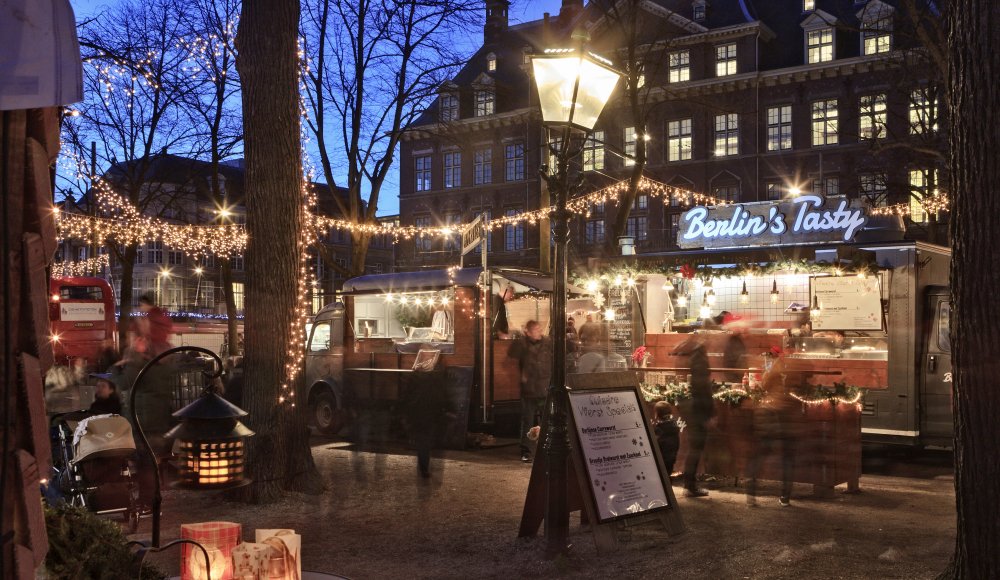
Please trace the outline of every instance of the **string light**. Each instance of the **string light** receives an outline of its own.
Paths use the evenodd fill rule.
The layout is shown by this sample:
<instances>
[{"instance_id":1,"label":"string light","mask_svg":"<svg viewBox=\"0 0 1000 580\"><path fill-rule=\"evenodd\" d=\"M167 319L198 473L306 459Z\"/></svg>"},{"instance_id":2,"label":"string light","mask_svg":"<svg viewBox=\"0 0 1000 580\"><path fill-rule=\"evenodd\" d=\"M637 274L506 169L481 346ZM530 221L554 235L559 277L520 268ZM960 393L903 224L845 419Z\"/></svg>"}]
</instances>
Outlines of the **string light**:
<instances>
[{"instance_id":1,"label":"string light","mask_svg":"<svg viewBox=\"0 0 1000 580\"><path fill-rule=\"evenodd\" d=\"M667 293L674 291L674 286L670 279L668 277L662 286L663 291Z\"/></svg>"},{"instance_id":2,"label":"string light","mask_svg":"<svg viewBox=\"0 0 1000 580\"><path fill-rule=\"evenodd\" d=\"M748 304L750 301L750 297L745 280L742 285L742 289L739 296L739 300L740 304Z\"/></svg>"},{"instance_id":3,"label":"string light","mask_svg":"<svg viewBox=\"0 0 1000 580\"><path fill-rule=\"evenodd\" d=\"M770 300L771 304L777 304L779 300L780 296L779 291L777 287L776 280L773 280L772 289L770 293Z\"/></svg>"},{"instance_id":4,"label":"string light","mask_svg":"<svg viewBox=\"0 0 1000 580\"><path fill-rule=\"evenodd\" d=\"M52 273L53 277L71 277L86 276L93 272L98 272L110 267L109 255L103 254L96 257L83 260L56 262L52 264Z\"/></svg>"},{"instance_id":5,"label":"string light","mask_svg":"<svg viewBox=\"0 0 1000 580\"><path fill-rule=\"evenodd\" d=\"M710 287L705 297L706 302L709 306L713 306L717 303L717 298L714 290Z\"/></svg>"}]
</instances>

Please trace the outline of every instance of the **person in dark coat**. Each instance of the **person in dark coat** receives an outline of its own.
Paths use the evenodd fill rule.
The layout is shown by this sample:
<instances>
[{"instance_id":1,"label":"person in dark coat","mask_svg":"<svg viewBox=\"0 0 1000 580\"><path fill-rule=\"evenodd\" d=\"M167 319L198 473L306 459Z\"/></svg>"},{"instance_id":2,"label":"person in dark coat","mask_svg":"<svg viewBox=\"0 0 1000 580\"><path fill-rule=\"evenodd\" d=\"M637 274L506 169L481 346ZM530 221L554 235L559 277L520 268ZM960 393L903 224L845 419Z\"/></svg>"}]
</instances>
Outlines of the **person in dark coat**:
<instances>
[{"instance_id":1,"label":"person in dark coat","mask_svg":"<svg viewBox=\"0 0 1000 580\"><path fill-rule=\"evenodd\" d=\"M743 340L743 335L746 330L746 323L727 311L723 311L716 319L729 332L723 354L723 368L744 368L743 359L747 353L747 349ZM745 373L737 371L728 371L726 375L727 381L740 384Z\"/></svg>"},{"instance_id":2,"label":"person in dark coat","mask_svg":"<svg viewBox=\"0 0 1000 580\"><path fill-rule=\"evenodd\" d=\"M680 429L676 419L673 415L671 405L663 400L654 404L654 417L653 421L654 431L667 476L671 475L679 448L680 440Z\"/></svg>"},{"instance_id":3,"label":"person in dark coat","mask_svg":"<svg viewBox=\"0 0 1000 580\"><path fill-rule=\"evenodd\" d=\"M691 405L691 414L687 417L688 443L688 451L685 464L684 477L685 497L703 497L708 495L707 491L698 487L696 478L698 467L707 439L708 423L714 414L714 406L710 369L704 343L700 340L693 338L680 345L676 354L689 356Z\"/></svg>"},{"instance_id":4,"label":"person in dark coat","mask_svg":"<svg viewBox=\"0 0 1000 580\"><path fill-rule=\"evenodd\" d=\"M754 453L748 466L749 478L747 485L747 504L756 507L757 478L765 457L776 450L780 451L782 470L782 488L778 504L787 508L790 504L795 451L794 447L795 437L793 428L795 414L800 412L801 404L790 395L790 386L796 379L796 373L787 374L783 359L779 358L764 375L762 381L764 396L753 408Z\"/></svg>"},{"instance_id":5,"label":"person in dark coat","mask_svg":"<svg viewBox=\"0 0 1000 580\"><path fill-rule=\"evenodd\" d=\"M456 417L448 399L445 384L445 373L440 371L430 371L428 372L415 372L409 382L407 394L404 399L406 423L412 443L416 451L418 472L422 478L431 478L430 467L431 452L448 420Z\"/></svg>"},{"instance_id":6,"label":"person in dark coat","mask_svg":"<svg viewBox=\"0 0 1000 580\"><path fill-rule=\"evenodd\" d=\"M497 294L491 295L491 300L492 330L495 337L501 339L507 339L510 335L509 323L507 313L506 303L512 299L514 294L513 289L508 285L502 287Z\"/></svg>"},{"instance_id":7,"label":"person in dark coat","mask_svg":"<svg viewBox=\"0 0 1000 580\"><path fill-rule=\"evenodd\" d=\"M531 443L527 433L531 428L538 425L545 406L545 399L551 378L553 348L550 337L542 335L542 327L538 321L530 320L525 327L525 335L514 342L507 355L519 361L521 380L521 411L520 432L521 460L526 463L531 462Z\"/></svg>"},{"instance_id":8,"label":"person in dark coat","mask_svg":"<svg viewBox=\"0 0 1000 580\"><path fill-rule=\"evenodd\" d=\"M91 374L91 376L96 379L95 399L87 411L89 415L110 414L121 414L122 410L121 401L115 384L110 373Z\"/></svg>"}]
</instances>

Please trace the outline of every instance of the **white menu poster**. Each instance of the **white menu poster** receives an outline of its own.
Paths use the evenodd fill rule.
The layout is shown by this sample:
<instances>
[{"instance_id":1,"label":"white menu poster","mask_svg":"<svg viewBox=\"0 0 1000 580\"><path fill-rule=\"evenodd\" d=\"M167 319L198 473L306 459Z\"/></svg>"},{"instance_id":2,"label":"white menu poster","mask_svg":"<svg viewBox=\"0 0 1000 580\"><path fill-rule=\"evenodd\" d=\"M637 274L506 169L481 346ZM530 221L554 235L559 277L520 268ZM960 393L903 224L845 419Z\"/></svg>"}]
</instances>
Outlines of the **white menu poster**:
<instances>
[{"instance_id":1,"label":"white menu poster","mask_svg":"<svg viewBox=\"0 0 1000 580\"><path fill-rule=\"evenodd\" d=\"M816 331L829 330L859 330L863 331L882 330L882 313L881 294L878 277L872 276L860 277L854 276L830 276L811 278L811 303L820 307L820 316L811 316L812 329Z\"/></svg>"},{"instance_id":2,"label":"white menu poster","mask_svg":"<svg viewBox=\"0 0 1000 580\"><path fill-rule=\"evenodd\" d=\"M669 506L649 429L644 419L635 388L618 388L598 391L590 390L570 392L570 402L583 459L586 465L590 486L596 501L598 517L601 522Z\"/></svg>"}]
</instances>

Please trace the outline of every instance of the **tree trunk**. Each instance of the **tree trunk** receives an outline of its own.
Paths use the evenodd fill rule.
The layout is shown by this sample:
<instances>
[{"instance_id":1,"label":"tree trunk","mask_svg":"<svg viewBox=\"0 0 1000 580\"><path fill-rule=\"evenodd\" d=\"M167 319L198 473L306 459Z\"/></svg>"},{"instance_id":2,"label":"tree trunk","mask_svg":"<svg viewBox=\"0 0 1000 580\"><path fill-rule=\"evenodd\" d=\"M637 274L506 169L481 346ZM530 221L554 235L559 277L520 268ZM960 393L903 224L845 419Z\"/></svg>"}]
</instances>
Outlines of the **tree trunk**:
<instances>
[{"instance_id":1,"label":"tree trunk","mask_svg":"<svg viewBox=\"0 0 1000 580\"><path fill-rule=\"evenodd\" d=\"M295 426L298 418L290 402L279 403L290 351L302 346L293 343L291 325L295 319L299 258L298 237L302 227L301 202L302 174L299 123L297 36L300 5L298 0L248 0L243 3L236 44L238 50L237 65L242 85L246 172L247 227L249 239L246 253L245 380L244 399L250 425L257 435L249 439L247 473L254 482L240 493L245 501L259 503L278 499L288 466L311 463L310 448Z\"/></svg>"},{"instance_id":2,"label":"tree trunk","mask_svg":"<svg viewBox=\"0 0 1000 580\"><path fill-rule=\"evenodd\" d=\"M232 356L239 355L239 337L237 317L237 310L235 298L233 291L233 278L230 258L221 258L221 273L227 317L227 330L229 338L227 342L227 355Z\"/></svg>"},{"instance_id":3,"label":"tree trunk","mask_svg":"<svg viewBox=\"0 0 1000 580\"><path fill-rule=\"evenodd\" d=\"M137 254L137 246L133 244L125 248L122 263L119 302L119 323L118 327L119 341L119 348L122 353L129 347L128 334L131 329L132 298L134 283L134 266Z\"/></svg>"},{"instance_id":4,"label":"tree trunk","mask_svg":"<svg viewBox=\"0 0 1000 580\"><path fill-rule=\"evenodd\" d=\"M349 266L351 277L363 275L365 272L365 265L369 246L371 238L368 234L352 231L350 235L352 240L351 253L351 262Z\"/></svg>"},{"instance_id":5,"label":"tree trunk","mask_svg":"<svg viewBox=\"0 0 1000 580\"><path fill-rule=\"evenodd\" d=\"M996 427L996 418L1000 412L1000 390L995 386L1000 373L1000 311L988 295L999 283L997 249L1000 239L992 217L1000 215L1000 197L994 193L1000 179L1000 160L997 156L1000 97L996 82L1000 71L1000 5L992 0L956 0L949 8L949 89L951 106L949 159L953 205L951 228L953 247L951 272L953 368L954 372L955 479L957 518L957 536L954 557L945 577L967 579L1000 578L1000 559L995 555L1000 542L1000 463L1000 431Z\"/></svg>"}]
</instances>

